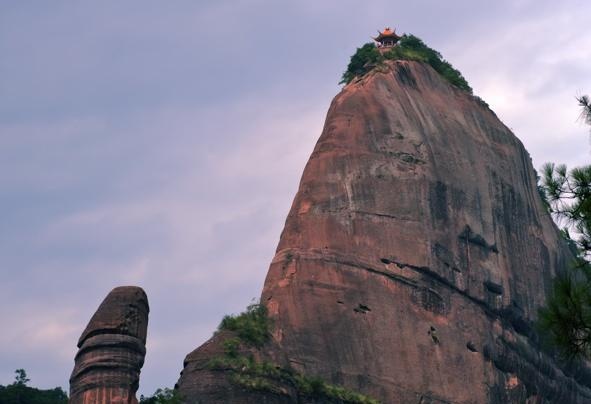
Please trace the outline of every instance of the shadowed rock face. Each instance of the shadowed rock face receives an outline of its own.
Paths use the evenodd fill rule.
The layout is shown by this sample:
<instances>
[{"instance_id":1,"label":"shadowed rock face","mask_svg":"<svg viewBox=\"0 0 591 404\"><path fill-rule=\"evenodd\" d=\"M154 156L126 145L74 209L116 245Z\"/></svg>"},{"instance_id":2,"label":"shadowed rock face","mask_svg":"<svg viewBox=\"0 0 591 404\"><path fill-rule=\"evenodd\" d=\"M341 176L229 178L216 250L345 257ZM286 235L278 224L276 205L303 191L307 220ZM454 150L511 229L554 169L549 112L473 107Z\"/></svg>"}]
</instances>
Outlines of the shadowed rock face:
<instances>
[{"instance_id":1,"label":"shadowed rock face","mask_svg":"<svg viewBox=\"0 0 591 404\"><path fill-rule=\"evenodd\" d=\"M274 325L273 340L259 353L286 367L353 389L388 403L591 403L591 375L587 367L562 368L555 359L540 351L532 325L539 306L543 304L556 273L567 268L572 256L538 198L534 168L523 145L486 105L473 96L449 86L432 68L419 63L398 61L347 86L333 101L321 136L306 167L267 277L260 301L267 306ZM290 391L263 394L231 385L221 371L207 370L206 361L219 351L222 338L218 335L187 356L178 386L188 403L298 402Z\"/></svg>"},{"instance_id":2,"label":"shadowed rock face","mask_svg":"<svg viewBox=\"0 0 591 404\"><path fill-rule=\"evenodd\" d=\"M138 287L127 286L114 288L107 296L96 311L80 338L77 345L79 349L75 359L75 366L70 379L70 404L124 403L138 403L135 394L138 388L140 371L144 361L149 308L147 297L144 291Z\"/></svg>"}]
</instances>

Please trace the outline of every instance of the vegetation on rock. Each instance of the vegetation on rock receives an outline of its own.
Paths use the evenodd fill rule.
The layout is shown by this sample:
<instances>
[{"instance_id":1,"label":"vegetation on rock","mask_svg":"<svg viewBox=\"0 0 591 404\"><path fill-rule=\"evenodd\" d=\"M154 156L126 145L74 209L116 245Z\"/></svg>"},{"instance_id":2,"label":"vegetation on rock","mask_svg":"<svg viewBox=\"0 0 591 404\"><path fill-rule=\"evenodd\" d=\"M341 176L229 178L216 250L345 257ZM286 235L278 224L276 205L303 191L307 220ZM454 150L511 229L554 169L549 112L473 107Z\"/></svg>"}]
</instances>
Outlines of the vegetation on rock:
<instances>
[{"instance_id":1,"label":"vegetation on rock","mask_svg":"<svg viewBox=\"0 0 591 404\"><path fill-rule=\"evenodd\" d=\"M284 385L293 388L299 396L305 397L325 402L359 404L379 404L378 401L340 386L330 384L319 378L306 376L291 369L287 369L269 361L257 359L251 354L244 354L242 348L261 348L270 338L271 323L267 315L267 310L265 306L258 304L251 304L242 314L225 316L219 326L218 331L226 330L234 332L237 337L228 337L222 343L224 354L211 359L207 365L210 370L230 371L229 380L233 383L249 390L264 391L280 394L285 393Z\"/></svg>"},{"instance_id":2,"label":"vegetation on rock","mask_svg":"<svg viewBox=\"0 0 591 404\"><path fill-rule=\"evenodd\" d=\"M348 84L356 77L360 77L364 75L374 68L376 65L380 64L384 61L384 57L373 43L365 43L362 47L358 48L355 53L351 56L347 69L343 74L339 84Z\"/></svg>"},{"instance_id":3,"label":"vegetation on rock","mask_svg":"<svg viewBox=\"0 0 591 404\"><path fill-rule=\"evenodd\" d=\"M547 341L555 347L568 359L591 359L591 182L591 166L575 168L569 172L566 166L548 163L542 168L541 189L550 211L557 222L565 224L562 233L578 254L571 269L561 274L555 279L553 290L544 308L540 309L539 325ZM583 108L581 116L586 123L591 125L591 105L587 96L578 98L579 104Z\"/></svg>"},{"instance_id":4,"label":"vegetation on rock","mask_svg":"<svg viewBox=\"0 0 591 404\"><path fill-rule=\"evenodd\" d=\"M66 404L68 401L68 395L59 387L47 390L42 390L27 386L29 380L24 369L18 369L14 372L16 373L15 382L9 385L5 386L0 385L0 403L5 404Z\"/></svg>"},{"instance_id":5,"label":"vegetation on rock","mask_svg":"<svg viewBox=\"0 0 591 404\"><path fill-rule=\"evenodd\" d=\"M265 306L260 304L252 304L248 306L246 311L238 315L226 315L223 319L218 328L219 331L224 330L234 331L241 340L256 347L260 347L268 340L270 333L270 322L267 315L267 310Z\"/></svg>"},{"instance_id":6,"label":"vegetation on rock","mask_svg":"<svg viewBox=\"0 0 591 404\"><path fill-rule=\"evenodd\" d=\"M180 404L183 402L180 397L177 391L169 388L165 388L161 389L159 387L152 396L146 397L142 395L139 401L140 404Z\"/></svg>"},{"instance_id":7,"label":"vegetation on rock","mask_svg":"<svg viewBox=\"0 0 591 404\"><path fill-rule=\"evenodd\" d=\"M290 369L286 369L274 363L256 359L252 356L241 355L231 356L226 353L226 355L214 358L208 363L208 367L213 370L219 370L230 371L230 382L251 390L267 391L277 394L283 394L283 384L294 388L299 396L321 400L325 402L349 403L354 404L378 404L378 401L340 386L330 384L319 378L307 376Z\"/></svg>"},{"instance_id":8,"label":"vegetation on rock","mask_svg":"<svg viewBox=\"0 0 591 404\"><path fill-rule=\"evenodd\" d=\"M472 89L459 71L453 67L450 63L443 59L441 54L428 46L418 37L411 35L403 35L398 44L382 54L373 43L367 43L357 50L351 59L346 71L343 74L340 84L346 84L352 81L356 77L361 77L386 60L410 60L417 61L429 64L436 71L451 84L472 94Z\"/></svg>"}]
</instances>

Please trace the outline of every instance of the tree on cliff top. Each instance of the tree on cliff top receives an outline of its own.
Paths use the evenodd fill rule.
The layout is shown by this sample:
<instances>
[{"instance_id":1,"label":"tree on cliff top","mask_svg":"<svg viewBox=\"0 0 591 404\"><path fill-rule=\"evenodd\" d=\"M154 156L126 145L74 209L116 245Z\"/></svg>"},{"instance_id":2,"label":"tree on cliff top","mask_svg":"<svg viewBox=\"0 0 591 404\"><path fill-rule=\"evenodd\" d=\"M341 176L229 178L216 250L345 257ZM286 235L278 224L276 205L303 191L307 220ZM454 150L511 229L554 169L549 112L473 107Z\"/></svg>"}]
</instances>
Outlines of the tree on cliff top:
<instances>
[{"instance_id":1,"label":"tree on cliff top","mask_svg":"<svg viewBox=\"0 0 591 404\"><path fill-rule=\"evenodd\" d=\"M361 77L386 60L410 60L422 62L428 64L451 84L467 92L472 93L472 89L459 71L453 67L450 63L443 59L441 54L428 46L419 38L413 35L403 35L397 45L382 54L373 43L368 43L357 49L356 53L352 56L346 71L343 74L340 84L347 84L352 81L355 77Z\"/></svg>"},{"instance_id":2,"label":"tree on cliff top","mask_svg":"<svg viewBox=\"0 0 591 404\"><path fill-rule=\"evenodd\" d=\"M545 307L540 310L539 325L546 339L566 357L572 359L591 359L591 166L577 167L568 172L566 166L548 163L543 166L542 190L549 204L550 211L557 222L566 224L563 233L568 242L575 247L577 255L573 268L559 275L554 282L554 287ZM591 126L591 105L587 96L577 98L582 109L581 119Z\"/></svg>"},{"instance_id":3,"label":"tree on cliff top","mask_svg":"<svg viewBox=\"0 0 591 404\"><path fill-rule=\"evenodd\" d=\"M365 43L362 47L358 48L355 53L351 56L347 69L343 74L339 84L348 84L356 77L361 77L371 70L375 65L383 62L384 58L373 43Z\"/></svg>"}]
</instances>

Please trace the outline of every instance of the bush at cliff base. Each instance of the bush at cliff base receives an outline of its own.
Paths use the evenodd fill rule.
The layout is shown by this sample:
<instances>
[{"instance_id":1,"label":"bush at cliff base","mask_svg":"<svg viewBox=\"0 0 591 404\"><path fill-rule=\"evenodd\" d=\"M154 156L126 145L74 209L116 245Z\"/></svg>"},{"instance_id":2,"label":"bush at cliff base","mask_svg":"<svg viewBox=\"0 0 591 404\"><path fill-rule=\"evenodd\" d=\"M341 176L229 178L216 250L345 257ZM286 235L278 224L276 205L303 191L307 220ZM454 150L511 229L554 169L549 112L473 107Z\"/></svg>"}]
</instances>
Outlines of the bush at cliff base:
<instances>
[{"instance_id":1,"label":"bush at cliff base","mask_svg":"<svg viewBox=\"0 0 591 404\"><path fill-rule=\"evenodd\" d=\"M472 89L459 71L453 67L450 63L443 59L440 53L429 47L418 37L411 35L403 35L398 44L388 51L382 54L374 44L368 43L357 49L356 53L352 56L346 71L343 74L340 84L346 84L352 81L356 77L361 77L386 60L409 60L422 62L428 64L452 85L465 91L472 93Z\"/></svg>"},{"instance_id":2,"label":"bush at cliff base","mask_svg":"<svg viewBox=\"0 0 591 404\"><path fill-rule=\"evenodd\" d=\"M159 387L152 396L146 397L142 395L139 402L141 404L180 404L183 402L180 397L177 391L169 388L165 388L161 389Z\"/></svg>"}]
</instances>

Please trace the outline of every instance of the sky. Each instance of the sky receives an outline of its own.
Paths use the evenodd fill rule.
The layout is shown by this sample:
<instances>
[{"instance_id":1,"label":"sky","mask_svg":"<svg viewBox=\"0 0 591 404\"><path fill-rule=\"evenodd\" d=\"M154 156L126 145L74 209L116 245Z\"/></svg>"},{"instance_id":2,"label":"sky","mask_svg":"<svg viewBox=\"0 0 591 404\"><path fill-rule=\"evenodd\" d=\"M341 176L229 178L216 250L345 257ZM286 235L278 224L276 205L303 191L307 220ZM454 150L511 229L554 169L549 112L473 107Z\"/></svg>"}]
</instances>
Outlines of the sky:
<instances>
[{"instance_id":1,"label":"sky","mask_svg":"<svg viewBox=\"0 0 591 404\"><path fill-rule=\"evenodd\" d=\"M151 307L146 361L142 371L139 394L152 394L156 388L175 385L185 356L210 337L224 314L241 312L259 294L306 161L319 137L331 99L341 90L338 83L352 53L385 25L419 36L460 70L474 89L525 144L537 169L548 160L573 166L590 163L589 129L581 122L575 96L591 93L591 3L587 0L544 1L518 0L485 1L463 0L369 1L335 0L186 0L20 1L0 0L0 385L13 382L15 368L25 368L34 387L67 389L79 335L104 297L116 285L139 285L147 291Z\"/></svg>"}]
</instances>

